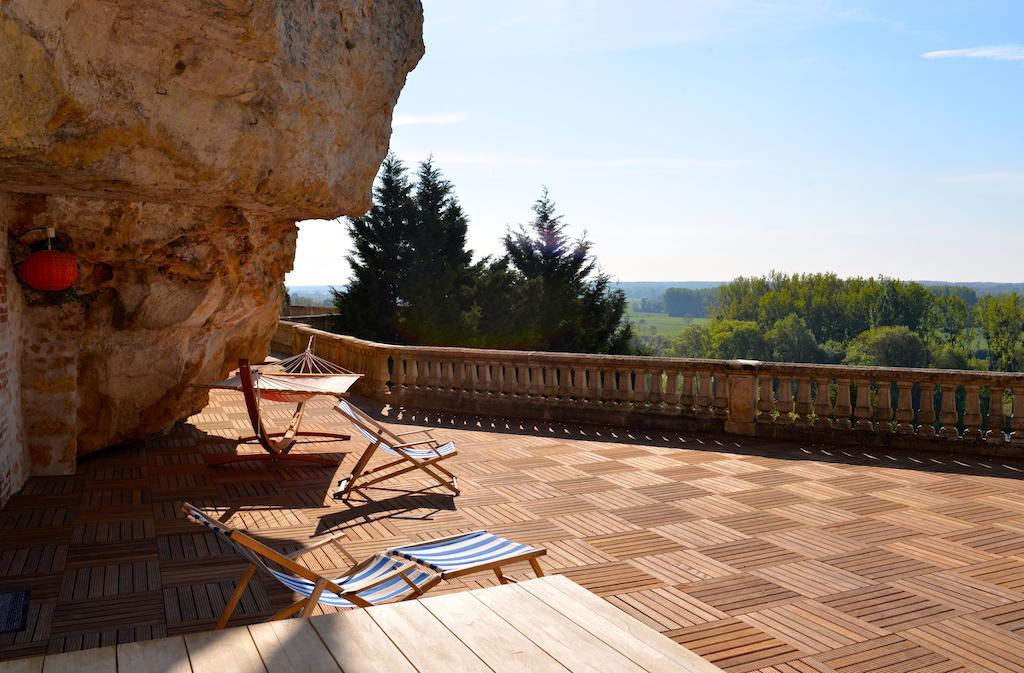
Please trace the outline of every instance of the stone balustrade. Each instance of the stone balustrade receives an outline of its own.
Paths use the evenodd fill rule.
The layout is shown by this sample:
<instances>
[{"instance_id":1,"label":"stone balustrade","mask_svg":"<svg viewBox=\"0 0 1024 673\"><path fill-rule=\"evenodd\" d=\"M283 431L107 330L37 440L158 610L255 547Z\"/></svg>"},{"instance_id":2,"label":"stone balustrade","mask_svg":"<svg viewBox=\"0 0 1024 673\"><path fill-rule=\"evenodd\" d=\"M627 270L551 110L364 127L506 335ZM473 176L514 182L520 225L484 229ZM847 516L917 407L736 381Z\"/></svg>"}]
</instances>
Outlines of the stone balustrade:
<instances>
[{"instance_id":1,"label":"stone balustrade","mask_svg":"<svg viewBox=\"0 0 1024 673\"><path fill-rule=\"evenodd\" d=\"M811 442L951 450L990 455L1024 455L1024 374L993 372L863 367L729 360L711 360L387 345L334 334L282 320L273 339L272 351L288 355L303 349L311 335L316 335L316 354L365 375L354 392L399 406L512 418L591 423L639 429L724 431L735 434Z\"/></svg>"}]
</instances>

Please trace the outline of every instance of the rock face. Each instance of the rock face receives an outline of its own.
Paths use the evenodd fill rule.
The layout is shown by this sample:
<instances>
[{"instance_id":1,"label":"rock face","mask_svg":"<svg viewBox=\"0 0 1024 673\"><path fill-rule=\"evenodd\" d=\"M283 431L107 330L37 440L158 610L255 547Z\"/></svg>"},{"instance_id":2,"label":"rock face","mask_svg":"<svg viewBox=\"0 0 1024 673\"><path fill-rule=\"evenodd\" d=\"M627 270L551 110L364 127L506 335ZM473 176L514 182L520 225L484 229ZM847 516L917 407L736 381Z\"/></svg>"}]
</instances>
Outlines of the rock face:
<instances>
[{"instance_id":1,"label":"rock face","mask_svg":"<svg viewBox=\"0 0 1024 673\"><path fill-rule=\"evenodd\" d=\"M68 471L78 456L114 443L152 434L200 408L206 396L190 384L218 379L238 357L263 357L279 311L281 282L293 259L297 219L364 213L374 176L387 149L392 110L407 75L422 55L422 11L418 0L184 0L162 3L129 0L8 0L0 5L0 198L1 270L7 276L43 239L46 226L56 227L60 244L78 259L80 280L71 291L43 295L9 282L0 307L18 315L0 328L21 335L5 382L0 374L0 397L20 389L21 426L0 434L0 458L25 454L34 473Z\"/></svg>"}]
</instances>

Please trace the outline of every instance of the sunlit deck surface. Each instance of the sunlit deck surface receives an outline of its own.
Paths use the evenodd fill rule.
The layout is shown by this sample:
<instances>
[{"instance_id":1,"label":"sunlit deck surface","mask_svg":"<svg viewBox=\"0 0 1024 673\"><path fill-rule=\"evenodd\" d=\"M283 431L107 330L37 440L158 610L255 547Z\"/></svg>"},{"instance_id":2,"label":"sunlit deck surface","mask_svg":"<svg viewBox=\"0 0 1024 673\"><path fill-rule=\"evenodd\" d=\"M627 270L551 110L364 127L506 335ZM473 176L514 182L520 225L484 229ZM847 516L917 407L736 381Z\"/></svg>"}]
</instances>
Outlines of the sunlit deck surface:
<instances>
[{"instance_id":1,"label":"sunlit deck surface","mask_svg":"<svg viewBox=\"0 0 1024 673\"><path fill-rule=\"evenodd\" d=\"M801 672L1024 671L1024 463L774 443L751 439L639 432L414 413L386 420L415 427L435 426L458 443L459 455L447 463L458 474L463 494L453 500L414 477L364 492L370 498L345 504L331 499L337 477L346 473L365 444L357 441L302 445L302 451L345 453L340 469L246 464L209 468L203 455L235 451L234 437L248 430L241 395L216 390L206 410L165 438L107 451L82 461L76 476L33 478L0 514L0 591L32 589L27 630L0 636L0 657L53 653L210 629L244 564L230 549L179 514L177 504L185 499L224 515L227 521L284 550L296 549L318 534L346 530L348 556L326 549L309 556L312 566L326 573L392 544L480 528L549 549L541 563L547 572L562 574L728 671ZM249 589L231 625L260 622L293 599L277 585L263 580ZM325 400L311 402L304 428L341 429L346 425ZM494 576L480 575L433 589L435 593L494 585ZM291 416L290 405L264 405L265 417L283 423ZM525 564L509 574L522 579L533 575Z\"/></svg>"}]
</instances>

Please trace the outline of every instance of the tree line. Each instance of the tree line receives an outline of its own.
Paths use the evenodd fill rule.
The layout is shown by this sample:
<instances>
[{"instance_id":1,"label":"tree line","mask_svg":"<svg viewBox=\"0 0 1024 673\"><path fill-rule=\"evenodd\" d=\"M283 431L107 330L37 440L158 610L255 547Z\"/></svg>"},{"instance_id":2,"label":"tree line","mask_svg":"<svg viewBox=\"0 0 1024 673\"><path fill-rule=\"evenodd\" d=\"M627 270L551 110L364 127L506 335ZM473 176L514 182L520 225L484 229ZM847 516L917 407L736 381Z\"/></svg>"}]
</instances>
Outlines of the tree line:
<instances>
[{"instance_id":1,"label":"tree line","mask_svg":"<svg viewBox=\"0 0 1024 673\"><path fill-rule=\"evenodd\" d=\"M834 274L772 274L761 277L739 277L702 298L710 324L692 324L674 338L656 337L645 343L649 353L687 357L742 358L798 362L1017 371L1024 362L1024 299L1015 292L978 298L973 289L955 286L929 286L887 278L840 278ZM670 306L669 293L684 295L694 306L696 291L666 291L665 306Z\"/></svg>"},{"instance_id":2,"label":"tree line","mask_svg":"<svg viewBox=\"0 0 1024 673\"><path fill-rule=\"evenodd\" d=\"M599 270L590 242L584 237L573 238L545 188L532 206L533 218L529 223L508 230L502 240L503 254L474 261L467 244L468 220L451 185L431 159L421 162L412 178L402 160L390 154L382 165L374 190L372 208L365 216L347 220L354 250L346 258L352 270L351 281L344 290L331 289L337 311L335 331L371 340L411 345L440 345L595 353L628 353L637 347L632 331L624 317L626 301L623 293L610 287L610 278Z\"/></svg>"}]
</instances>

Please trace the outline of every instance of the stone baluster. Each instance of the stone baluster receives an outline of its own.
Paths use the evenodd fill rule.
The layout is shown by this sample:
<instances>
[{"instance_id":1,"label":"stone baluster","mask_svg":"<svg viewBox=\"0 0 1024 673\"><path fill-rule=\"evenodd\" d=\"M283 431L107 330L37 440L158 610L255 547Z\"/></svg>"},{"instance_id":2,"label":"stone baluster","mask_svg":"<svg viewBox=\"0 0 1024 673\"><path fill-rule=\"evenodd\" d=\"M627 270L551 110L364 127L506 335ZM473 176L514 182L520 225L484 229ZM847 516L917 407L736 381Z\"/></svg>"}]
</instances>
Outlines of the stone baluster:
<instances>
[{"instance_id":1,"label":"stone baluster","mask_svg":"<svg viewBox=\"0 0 1024 673\"><path fill-rule=\"evenodd\" d=\"M776 395L776 408L778 415L775 419L776 425L791 425L793 420L791 414L793 409L792 380L789 376L778 376L778 389Z\"/></svg>"},{"instance_id":2,"label":"stone baluster","mask_svg":"<svg viewBox=\"0 0 1024 673\"><path fill-rule=\"evenodd\" d=\"M957 428L956 391L957 387L955 383L944 382L940 384L941 394L941 403L939 419L940 425L939 435L944 438L949 439L957 439L959 435Z\"/></svg>"},{"instance_id":3,"label":"stone baluster","mask_svg":"<svg viewBox=\"0 0 1024 673\"><path fill-rule=\"evenodd\" d=\"M871 392L870 381L866 379L856 379L854 382L856 389L856 404L854 410L854 417L855 421L854 428L858 430L870 431L874 428L872 423Z\"/></svg>"},{"instance_id":4,"label":"stone baluster","mask_svg":"<svg viewBox=\"0 0 1024 673\"><path fill-rule=\"evenodd\" d=\"M650 387L648 392L647 401L650 403L651 409L660 410L665 406L665 402L668 395L669 379L669 372L663 367L656 367L650 371Z\"/></svg>"},{"instance_id":5,"label":"stone baluster","mask_svg":"<svg viewBox=\"0 0 1024 673\"><path fill-rule=\"evenodd\" d=\"M377 396L390 394L393 381L391 369L394 365L394 361L391 352L382 348L374 349L375 361L374 365L371 369L374 373L374 388Z\"/></svg>"},{"instance_id":6,"label":"stone baluster","mask_svg":"<svg viewBox=\"0 0 1024 673\"><path fill-rule=\"evenodd\" d=\"M618 385L618 380L616 370L610 367L601 367L601 403L607 407L615 406L616 393Z\"/></svg>"},{"instance_id":7,"label":"stone baluster","mask_svg":"<svg viewBox=\"0 0 1024 673\"><path fill-rule=\"evenodd\" d=\"M683 415L690 416L695 414L696 395L695 390L695 373L691 370L687 370L682 373L682 378L683 386L680 401L681 410Z\"/></svg>"},{"instance_id":8,"label":"stone baluster","mask_svg":"<svg viewBox=\"0 0 1024 673\"><path fill-rule=\"evenodd\" d=\"M673 368L666 371L665 390L663 396L663 400L669 412L677 412L680 401L679 386L679 372Z\"/></svg>"},{"instance_id":9,"label":"stone baluster","mask_svg":"<svg viewBox=\"0 0 1024 673\"><path fill-rule=\"evenodd\" d=\"M529 391L529 395L534 398L540 398L543 394L543 380L542 369L539 365L531 363L528 368L529 370L529 380L528 385Z\"/></svg>"},{"instance_id":10,"label":"stone baluster","mask_svg":"<svg viewBox=\"0 0 1024 673\"><path fill-rule=\"evenodd\" d=\"M815 388L814 411L815 416L814 423L815 428L827 429L832 427L832 405L830 397L830 379L820 376L815 379Z\"/></svg>"},{"instance_id":11,"label":"stone baluster","mask_svg":"<svg viewBox=\"0 0 1024 673\"><path fill-rule=\"evenodd\" d=\"M913 382L909 380L901 380L897 381L897 391L898 397L897 408L895 414L896 425L895 432L899 434L914 434Z\"/></svg>"},{"instance_id":12,"label":"stone baluster","mask_svg":"<svg viewBox=\"0 0 1024 673\"><path fill-rule=\"evenodd\" d=\"M797 389L794 410L796 414L794 425L804 428L810 427L813 408L811 397L811 379L807 376L799 376L797 379Z\"/></svg>"},{"instance_id":13,"label":"stone baluster","mask_svg":"<svg viewBox=\"0 0 1024 673\"><path fill-rule=\"evenodd\" d=\"M395 355L393 367L393 377L394 387L392 392L399 394L403 391L406 384L406 366L407 360L405 356Z\"/></svg>"},{"instance_id":14,"label":"stone baluster","mask_svg":"<svg viewBox=\"0 0 1024 673\"><path fill-rule=\"evenodd\" d=\"M918 413L919 425L917 434L922 437L936 437L935 423L936 421L935 400L935 385L930 382L922 382L920 386L920 408Z\"/></svg>"},{"instance_id":15,"label":"stone baluster","mask_svg":"<svg viewBox=\"0 0 1024 673\"><path fill-rule=\"evenodd\" d=\"M980 385L975 383L969 383L964 385L966 394L963 418L964 430L962 438L976 440L982 438L981 428L982 420L980 401Z\"/></svg>"},{"instance_id":16,"label":"stone baluster","mask_svg":"<svg viewBox=\"0 0 1024 673\"><path fill-rule=\"evenodd\" d=\"M467 360L465 364L466 368L466 373L465 388L474 396L481 394L481 386L479 378L478 364L476 360Z\"/></svg>"},{"instance_id":17,"label":"stone baluster","mask_svg":"<svg viewBox=\"0 0 1024 673\"><path fill-rule=\"evenodd\" d=\"M600 367L595 366L586 368L586 396L588 405L592 407L599 407L603 404L602 393L602 375Z\"/></svg>"},{"instance_id":18,"label":"stone baluster","mask_svg":"<svg viewBox=\"0 0 1024 673\"><path fill-rule=\"evenodd\" d=\"M846 378L836 378L837 391L837 395L834 413L835 415L835 421L833 427L837 429L848 430L852 427L850 419L852 413L851 400L851 380Z\"/></svg>"},{"instance_id":19,"label":"stone baluster","mask_svg":"<svg viewBox=\"0 0 1024 673\"><path fill-rule=\"evenodd\" d=\"M517 397L524 398L528 397L530 388L530 375L528 362L517 362L515 369L515 382L514 393Z\"/></svg>"},{"instance_id":20,"label":"stone baluster","mask_svg":"<svg viewBox=\"0 0 1024 673\"><path fill-rule=\"evenodd\" d=\"M708 415L712 413L712 384L710 371L698 371L699 383L695 404L697 415Z\"/></svg>"},{"instance_id":21,"label":"stone baluster","mask_svg":"<svg viewBox=\"0 0 1024 673\"><path fill-rule=\"evenodd\" d=\"M614 397L615 401L619 405L627 406L631 397L633 384L632 377L632 371L628 368L617 368L616 373L617 387Z\"/></svg>"},{"instance_id":22,"label":"stone baluster","mask_svg":"<svg viewBox=\"0 0 1024 673\"><path fill-rule=\"evenodd\" d=\"M653 396L655 388L654 375L651 371L643 368L637 368L633 370L632 388L630 400L634 407L641 409L645 409Z\"/></svg>"},{"instance_id":23,"label":"stone baluster","mask_svg":"<svg viewBox=\"0 0 1024 673\"><path fill-rule=\"evenodd\" d=\"M1004 432L1005 421L1004 402L1004 392L1005 388L1003 384L995 384L989 386L989 405L987 418L988 424L988 429L985 436L986 441L995 444L1001 444L1006 440Z\"/></svg>"},{"instance_id":24,"label":"stone baluster","mask_svg":"<svg viewBox=\"0 0 1024 673\"><path fill-rule=\"evenodd\" d=\"M773 412L774 408L772 384L773 378L771 374L763 373L758 376L758 397L757 406L758 414L755 422L769 424L774 422Z\"/></svg>"},{"instance_id":25,"label":"stone baluster","mask_svg":"<svg viewBox=\"0 0 1024 673\"><path fill-rule=\"evenodd\" d=\"M572 394L572 370L571 366L561 365L556 368L557 376L557 395L565 401L568 401Z\"/></svg>"},{"instance_id":26,"label":"stone baluster","mask_svg":"<svg viewBox=\"0 0 1024 673\"><path fill-rule=\"evenodd\" d=\"M1012 402L1011 431L1010 439L1016 444L1024 443L1024 385L1014 384L1011 388L1013 397Z\"/></svg>"},{"instance_id":27,"label":"stone baluster","mask_svg":"<svg viewBox=\"0 0 1024 673\"><path fill-rule=\"evenodd\" d=\"M428 362L421 356L416 356L415 361L414 373L415 375L415 385L417 389L422 389L426 387L428 379L428 374L427 370L428 366Z\"/></svg>"},{"instance_id":28,"label":"stone baluster","mask_svg":"<svg viewBox=\"0 0 1024 673\"><path fill-rule=\"evenodd\" d=\"M545 399L550 400L555 397L557 390L554 368L547 364L540 366L542 386L542 394Z\"/></svg>"},{"instance_id":29,"label":"stone baluster","mask_svg":"<svg viewBox=\"0 0 1024 673\"><path fill-rule=\"evenodd\" d=\"M713 414L715 418L726 419L729 415L729 395L728 376L723 373L715 373L714 379Z\"/></svg>"},{"instance_id":30,"label":"stone baluster","mask_svg":"<svg viewBox=\"0 0 1024 673\"><path fill-rule=\"evenodd\" d=\"M891 394L892 386L892 382L887 380L879 380L877 383L876 398L873 418L874 422L874 428L877 432L884 433L889 433L893 431L893 427L892 422L893 414Z\"/></svg>"}]
</instances>

